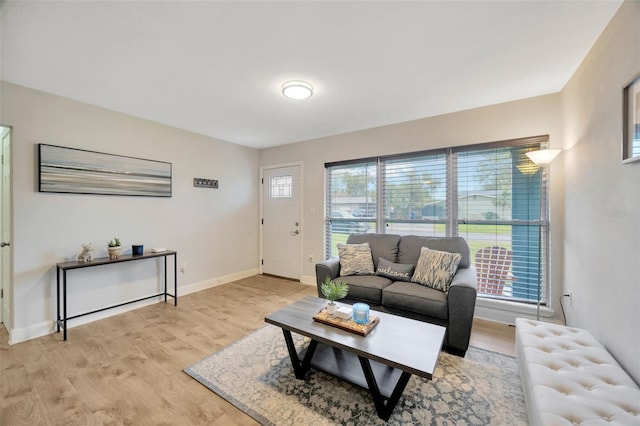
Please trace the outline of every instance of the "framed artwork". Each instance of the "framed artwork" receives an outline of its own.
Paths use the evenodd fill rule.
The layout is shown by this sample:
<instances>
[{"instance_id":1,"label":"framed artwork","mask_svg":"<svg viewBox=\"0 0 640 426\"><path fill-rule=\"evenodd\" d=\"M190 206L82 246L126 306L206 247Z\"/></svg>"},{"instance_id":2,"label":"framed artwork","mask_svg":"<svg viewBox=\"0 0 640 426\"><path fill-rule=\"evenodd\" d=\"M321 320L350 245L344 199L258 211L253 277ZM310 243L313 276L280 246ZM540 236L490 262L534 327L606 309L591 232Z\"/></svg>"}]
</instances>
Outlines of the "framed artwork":
<instances>
[{"instance_id":1,"label":"framed artwork","mask_svg":"<svg viewBox=\"0 0 640 426\"><path fill-rule=\"evenodd\" d=\"M39 192L140 196L167 197L172 197L172 164L170 163L64 147L45 144L39 144Z\"/></svg>"},{"instance_id":2,"label":"framed artwork","mask_svg":"<svg viewBox=\"0 0 640 426\"><path fill-rule=\"evenodd\" d=\"M637 75L623 90L623 163L640 161L640 75Z\"/></svg>"}]
</instances>

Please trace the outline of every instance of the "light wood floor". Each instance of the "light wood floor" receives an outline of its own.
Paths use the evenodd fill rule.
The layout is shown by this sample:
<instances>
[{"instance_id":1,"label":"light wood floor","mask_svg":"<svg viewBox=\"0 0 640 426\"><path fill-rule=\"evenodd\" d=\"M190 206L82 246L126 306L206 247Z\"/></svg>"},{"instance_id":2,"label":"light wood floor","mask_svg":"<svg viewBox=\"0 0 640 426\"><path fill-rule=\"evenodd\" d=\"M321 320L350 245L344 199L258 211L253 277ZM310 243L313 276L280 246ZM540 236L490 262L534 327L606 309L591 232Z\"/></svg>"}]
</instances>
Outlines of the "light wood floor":
<instances>
[{"instance_id":1,"label":"light wood floor","mask_svg":"<svg viewBox=\"0 0 640 426\"><path fill-rule=\"evenodd\" d=\"M307 295L316 295L315 287L267 276L256 276L178 298L178 305L159 303L71 329L66 343L58 333L9 347L7 331L0 325L0 426L27 425L256 425L255 421L185 374L182 369L263 326L265 315ZM471 345L511 355L514 353L514 333L512 327L485 321L478 321L474 323Z\"/></svg>"}]
</instances>

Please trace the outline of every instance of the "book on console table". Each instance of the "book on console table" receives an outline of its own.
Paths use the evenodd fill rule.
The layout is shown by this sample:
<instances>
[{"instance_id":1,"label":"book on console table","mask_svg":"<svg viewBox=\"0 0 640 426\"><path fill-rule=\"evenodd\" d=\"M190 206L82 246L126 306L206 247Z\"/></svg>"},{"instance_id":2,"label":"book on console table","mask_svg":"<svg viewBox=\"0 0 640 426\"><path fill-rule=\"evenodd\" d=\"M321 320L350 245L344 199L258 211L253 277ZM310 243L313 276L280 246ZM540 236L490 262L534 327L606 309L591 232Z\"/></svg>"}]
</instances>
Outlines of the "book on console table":
<instances>
[{"instance_id":1,"label":"book on console table","mask_svg":"<svg viewBox=\"0 0 640 426\"><path fill-rule=\"evenodd\" d=\"M368 335L369 333L380 321L379 317L373 316L369 316L369 321L364 324L357 324L352 318L344 319L331 315L327 312L327 308L325 307L318 312L313 318L315 321L332 326L364 336Z\"/></svg>"}]
</instances>

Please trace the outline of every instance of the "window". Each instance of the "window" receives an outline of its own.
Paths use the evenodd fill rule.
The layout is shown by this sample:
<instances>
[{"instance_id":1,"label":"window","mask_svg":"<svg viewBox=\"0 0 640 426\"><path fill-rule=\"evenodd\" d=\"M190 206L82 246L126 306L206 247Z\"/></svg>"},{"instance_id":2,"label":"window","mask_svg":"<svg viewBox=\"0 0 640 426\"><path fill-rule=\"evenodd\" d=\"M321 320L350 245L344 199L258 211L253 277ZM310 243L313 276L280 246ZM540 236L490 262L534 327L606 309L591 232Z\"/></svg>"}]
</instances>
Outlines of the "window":
<instances>
[{"instance_id":1,"label":"window","mask_svg":"<svg viewBox=\"0 0 640 426\"><path fill-rule=\"evenodd\" d=\"M526 152L542 147L548 141L548 136L523 139L347 162L327 164L326 256L337 256L336 244L346 241L348 234L356 232L374 232L431 236L462 236L467 240L471 251L471 260L478 272L478 293L480 297L493 298L536 304L538 296L538 275L543 283L540 293L541 304L545 303L547 293L546 278L548 226L545 170L537 168L526 156Z\"/></svg>"},{"instance_id":2,"label":"window","mask_svg":"<svg viewBox=\"0 0 640 426\"><path fill-rule=\"evenodd\" d=\"M437 154L384 159L381 163L384 175L383 188L385 233L437 236L446 236L447 213L446 196L447 191L446 164L446 153L435 153Z\"/></svg>"},{"instance_id":3,"label":"window","mask_svg":"<svg viewBox=\"0 0 640 426\"><path fill-rule=\"evenodd\" d=\"M332 256L337 256L337 243L344 243L350 233L376 232L377 204L377 162L364 160L362 162L350 163L328 167L326 177L327 187L326 192L327 196L326 209L326 247L325 251Z\"/></svg>"},{"instance_id":4,"label":"window","mask_svg":"<svg viewBox=\"0 0 640 426\"><path fill-rule=\"evenodd\" d=\"M511 147L480 148L453 153L456 172L457 212L455 219L456 234L466 238L471 250L472 260L478 271L478 292L481 296L535 302L538 294L538 259L540 215L540 171L524 154L529 150L536 149L540 144Z\"/></svg>"},{"instance_id":5,"label":"window","mask_svg":"<svg viewBox=\"0 0 640 426\"><path fill-rule=\"evenodd\" d=\"M292 198L292 178L291 174L286 176L277 176L271 177L270 184L270 194L271 198Z\"/></svg>"}]
</instances>

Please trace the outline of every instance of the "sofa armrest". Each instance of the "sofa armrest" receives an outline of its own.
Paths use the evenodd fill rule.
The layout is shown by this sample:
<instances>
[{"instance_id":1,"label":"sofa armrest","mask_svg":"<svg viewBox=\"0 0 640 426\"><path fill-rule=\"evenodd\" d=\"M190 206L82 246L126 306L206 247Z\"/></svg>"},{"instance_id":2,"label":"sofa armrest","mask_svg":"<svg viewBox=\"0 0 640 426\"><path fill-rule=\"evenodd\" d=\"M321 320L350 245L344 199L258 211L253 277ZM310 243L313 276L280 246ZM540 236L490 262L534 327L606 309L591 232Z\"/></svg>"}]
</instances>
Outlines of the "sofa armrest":
<instances>
[{"instance_id":1,"label":"sofa armrest","mask_svg":"<svg viewBox=\"0 0 640 426\"><path fill-rule=\"evenodd\" d=\"M477 291L477 277L474 265L467 268L459 268L451 283L448 294L448 306L449 314L447 334L445 345L458 351L463 355L468 349L471 332L475 308Z\"/></svg>"},{"instance_id":2,"label":"sofa armrest","mask_svg":"<svg viewBox=\"0 0 640 426\"><path fill-rule=\"evenodd\" d=\"M320 287L325 282L326 278L330 278L332 280L339 277L340 271L340 263L338 257L334 257L315 264L316 273L317 291L319 297L324 297L321 292Z\"/></svg>"}]
</instances>

